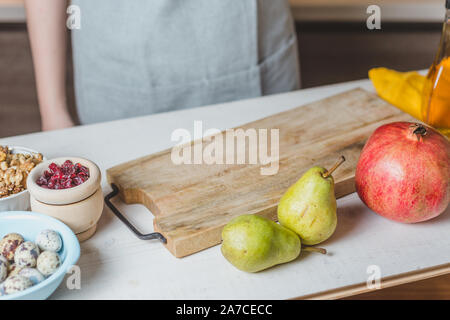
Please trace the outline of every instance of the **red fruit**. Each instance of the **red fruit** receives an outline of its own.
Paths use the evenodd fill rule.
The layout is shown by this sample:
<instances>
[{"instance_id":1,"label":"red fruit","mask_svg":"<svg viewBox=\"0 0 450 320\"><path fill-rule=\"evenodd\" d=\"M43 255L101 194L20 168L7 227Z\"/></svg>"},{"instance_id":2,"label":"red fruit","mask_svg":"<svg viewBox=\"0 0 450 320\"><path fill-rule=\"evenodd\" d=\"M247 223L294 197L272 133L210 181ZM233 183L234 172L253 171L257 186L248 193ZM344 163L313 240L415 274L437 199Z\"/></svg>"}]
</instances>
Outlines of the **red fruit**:
<instances>
[{"instance_id":1,"label":"red fruit","mask_svg":"<svg viewBox=\"0 0 450 320\"><path fill-rule=\"evenodd\" d=\"M49 166L49 170L50 169L52 173L55 173L58 169L59 171L59 168L57 164L53 163L52 162Z\"/></svg>"},{"instance_id":2,"label":"red fruit","mask_svg":"<svg viewBox=\"0 0 450 320\"><path fill-rule=\"evenodd\" d=\"M46 180L45 176L41 176L36 182L39 186L44 186L46 187L48 183L47 178Z\"/></svg>"},{"instance_id":3,"label":"red fruit","mask_svg":"<svg viewBox=\"0 0 450 320\"><path fill-rule=\"evenodd\" d=\"M78 177L76 177L72 180L74 185L77 186L83 183L84 182L81 178L77 176Z\"/></svg>"},{"instance_id":4,"label":"red fruit","mask_svg":"<svg viewBox=\"0 0 450 320\"><path fill-rule=\"evenodd\" d=\"M71 160L67 160L63 163L62 167L73 167L73 162Z\"/></svg>"},{"instance_id":5,"label":"red fruit","mask_svg":"<svg viewBox=\"0 0 450 320\"><path fill-rule=\"evenodd\" d=\"M431 219L443 213L450 202L450 142L443 136L433 129L423 125L406 122L394 122L380 127L373 133L362 150L356 170L355 183L357 192L362 201L371 209L377 213L387 218L404 223L414 223Z\"/></svg>"}]
</instances>

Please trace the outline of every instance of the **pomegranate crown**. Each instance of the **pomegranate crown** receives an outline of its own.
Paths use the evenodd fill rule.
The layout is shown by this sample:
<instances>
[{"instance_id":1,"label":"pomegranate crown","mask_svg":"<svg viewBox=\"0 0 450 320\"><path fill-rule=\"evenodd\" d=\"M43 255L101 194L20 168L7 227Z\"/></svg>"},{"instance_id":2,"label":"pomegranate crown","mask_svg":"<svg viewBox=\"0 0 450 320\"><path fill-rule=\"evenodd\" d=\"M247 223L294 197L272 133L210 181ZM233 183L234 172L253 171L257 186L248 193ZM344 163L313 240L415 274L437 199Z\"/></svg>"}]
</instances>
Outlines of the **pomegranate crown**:
<instances>
[{"instance_id":1,"label":"pomegranate crown","mask_svg":"<svg viewBox=\"0 0 450 320\"><path fill-rule=\"evenodd\" d=\"M412 134L416 135L418 141L427 134L428 131L425 125L419 123L415 123L410 126L413 130L412 129Z\"/></svg>"}]
</instances>

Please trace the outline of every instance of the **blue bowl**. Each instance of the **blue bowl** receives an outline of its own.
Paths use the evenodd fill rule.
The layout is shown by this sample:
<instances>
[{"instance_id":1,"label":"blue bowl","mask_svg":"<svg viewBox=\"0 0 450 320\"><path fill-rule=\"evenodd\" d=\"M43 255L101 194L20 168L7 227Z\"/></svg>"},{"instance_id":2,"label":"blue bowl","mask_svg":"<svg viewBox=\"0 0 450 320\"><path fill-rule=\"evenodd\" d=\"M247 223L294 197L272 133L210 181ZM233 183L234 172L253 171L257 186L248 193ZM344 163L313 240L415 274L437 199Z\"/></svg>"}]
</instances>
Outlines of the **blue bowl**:
<instances>
[{"instance_id":1,"label":"blue bowl","mask_svg":"<svg viewBox=\"0 0 450 320\"><path fill-rule=\"evenodd\" d=\"M56 290L63 280L65 275L74 264L78 261L80 254L80 246L77 238L70 228L63 223L56 219L42 214L24 211L9 211L7 212L0 212L0 238L9 233L19 233L28 241L34 241L39 232L45 229L52 229L59 233L62 239L63 245L62 249L58 253L60 256L62 263L59 269L52 275L42 282L23 291L13 294L0 297L0 300L42 300L46 299Z\"/></svg>"}]
</instances>

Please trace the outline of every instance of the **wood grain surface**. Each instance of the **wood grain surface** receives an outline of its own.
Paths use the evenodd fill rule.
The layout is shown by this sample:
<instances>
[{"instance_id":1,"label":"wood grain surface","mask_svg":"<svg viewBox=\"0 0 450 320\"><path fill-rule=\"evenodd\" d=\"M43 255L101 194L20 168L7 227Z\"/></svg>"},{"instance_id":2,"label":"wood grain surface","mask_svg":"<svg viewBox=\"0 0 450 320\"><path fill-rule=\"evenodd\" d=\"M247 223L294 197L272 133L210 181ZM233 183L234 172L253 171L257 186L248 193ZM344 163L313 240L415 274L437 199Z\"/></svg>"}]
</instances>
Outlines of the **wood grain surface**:
<instances>
[{"instance_id":1,"label":"wood grain surface","mask_svg":"<svg viewBox=\"0 0 450 320\"><path fill-rule=\"evenodd\" d=\"M377 298L379 299L388 299L388 293L394 291L392 289L403 285L403 287L407 286L417 288L421 288L420 284L429 279L442 286L443 279L448 279L448 275L450 272L450 264L445 264L422 270L418 270L381 279L379 289L374 288L372 289L368 288L366 283L363 283L324 292L301 297L300 299L313 300L351 299L372 299ZM409 296L403 297L407 299L412 299L418 296L414 293L410 293ZM411 286L412 283L418 283L416 286ZM400 291L404 292L404 288ZM445 289L440 293L445 292ZM444 297L440 296L441 300ZM447 291L448 289L448 282L447 284ZM400 297L396 296L398 300ZM424 287L426 290L427 286Z\"/></svg>"},{"instance_id":2,"label":"wood grain surface","mask_svg":"<svg viewBox=\"0 0 450 320\"><path fill-rule=\"evenodd\" d=\"M344 298L342 299L351 300L375 300L379 299L388 300L450 300L450 274L437 276L428 279L402 284L400 285L372 291Z\"/></svg>"},{"instance_id":3,"label":"wood grain surface","mask_svg":"<svg viewBox=\"0 0 450 320\"><path fill-rule=\"evenodd\" d=\"M343 154L347 160L334 174L336 186L335 190L337 198L354 192L354 172L359 155L365 141L374 130L382 124L402 120L412 120L412 118L386 103L373 94L360 89L355 89L344 93L247 124L240 127L245 130L253 128L279 129L279 172L274 175L261 175L260 168L264 165L256 164L240 164L208 165L204 164L176 165L171 161L171 149L116 166L107 171L108 182L116 184L119 188L122 199L127 203L142 203L155 214L154 224L155 230L162 233L167 239L167 248L177 257L182 257L218 244L221 240L221 230L230 219L243 214L257 214L274 219L278 202L283 193L311 166L319 165L328 168ZM191 142L191 147L202 141ZM210 143L203 140L203 147ZM250 151L247 143L245 152Z\"/></svg>"}]
</instances>

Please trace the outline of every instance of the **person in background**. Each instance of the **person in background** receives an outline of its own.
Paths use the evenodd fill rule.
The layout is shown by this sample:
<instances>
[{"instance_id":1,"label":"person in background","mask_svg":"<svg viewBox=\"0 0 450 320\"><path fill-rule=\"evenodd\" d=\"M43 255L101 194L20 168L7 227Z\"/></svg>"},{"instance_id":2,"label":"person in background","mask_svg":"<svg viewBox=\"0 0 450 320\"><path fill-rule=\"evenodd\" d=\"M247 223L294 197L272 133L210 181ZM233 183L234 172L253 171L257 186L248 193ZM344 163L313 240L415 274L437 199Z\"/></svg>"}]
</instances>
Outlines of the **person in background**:
<instances>
[{"instance_id":1,"label":"person in background","mask_svg":"<svg viewBox=\"0 0 450 320\"><path fill-rule=\"evenodd\" d=\"M297 41L289 4L287 0L102 0L75 0L71 2L79 7L81 28L71 31L77 113L82 124L93 123L224 102L295 90L300 87ZM43 131L74 126L68 111L65 85L67 28L66 24L68 3L63 0L25 0L28 28L32 52Z\"/></svg>"}]
</instances>

